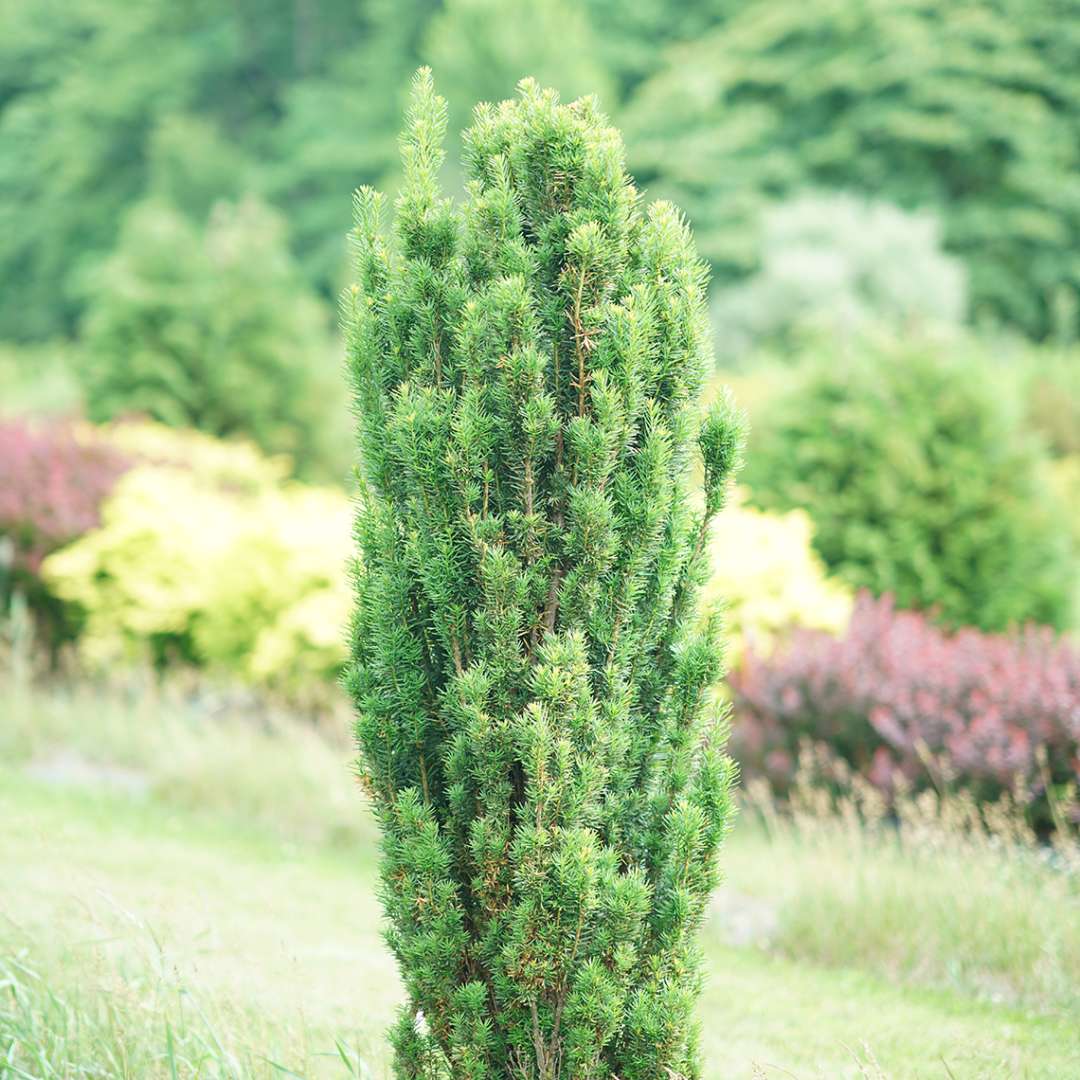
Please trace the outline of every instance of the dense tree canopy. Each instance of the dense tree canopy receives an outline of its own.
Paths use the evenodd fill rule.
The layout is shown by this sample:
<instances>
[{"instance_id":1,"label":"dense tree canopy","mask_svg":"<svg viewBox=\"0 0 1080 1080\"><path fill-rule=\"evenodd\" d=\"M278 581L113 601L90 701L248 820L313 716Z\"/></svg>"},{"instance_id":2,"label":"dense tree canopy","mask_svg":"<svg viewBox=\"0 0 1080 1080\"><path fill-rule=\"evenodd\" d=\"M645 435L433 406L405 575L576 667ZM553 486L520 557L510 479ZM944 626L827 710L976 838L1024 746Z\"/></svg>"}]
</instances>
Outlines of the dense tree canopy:
<instances>
[{"instance_id":1,"label":"dense tree canopy","mask_svg":"<svg viewBox=\"0 0 1080 1080\"><path fill-rule=\"evenodd\" d=\"M808 186L854 190L912 208L932 208L944 221L946 246L968 264L975 315L989 315L1040 336L1053 328L1057 291L1080 290L1080 0L819 0L748 0L731 6L731 16L699 40L672 51L665 67L639 89L625 113L638 176L653 189L686 205L698 229L702 249L722 274L738 275L752 268L757 258L757 220L766 203Z\"/></svg>"},{"instance_id":2,"label":"dense tree canopy","mask_svg":"<svg viewBox=\"0 0 1080 1080\"><path fill-rule=\"evenodd\" d=\"M484 0L272 0L234 3L101 0L14 0L5 10L0 67L0 339L34 340L73 332L83 301L82 281L113 247L125 209L160 184L161 139L191 152L168 158L181 179L196 169L203 191L225 198L253 192L288 213L291 246L311 284L329 298L340 286L348 209L340 193L367 182L396 185L395 128L410 71L430 62L460 102L500 97L524 74L534 74L569 95L594 90L633 133L635 172L654 194L674 196L698 224L703 252L723 278L753 270L762 208L807 186L847 190L938 213L948 248L968 265L976 316L988 314L1042 336L1069 307L1058 294L1080 284L1080 0L822 0L693 0L683 3L540 0L507 4Z\"/></svg>"},{"instance_id":3,"label":"dense tree canopy","mask_svg":"<svg viewBox=\"0 0 1080 1080\"><path fill-rule=\"evenodd\" d=\"M125 208L148 191L152 139L174 117L199 117L205 137L234 158L224 194L269 187L289 198L316 193L341 204L341 191L380 174L393 152L392 121L397 99L381 114L374 107L406 79L414 61L398 41L384 41L388 26L398 29L397 17L376 4L341 0L319 4L281 0L224 4L203 0L177 5L159 0L133 5L120 0L90 0L76 4L48 1L15 4L0 44L0 274L6 283L0 298L0 337L34 338L71 330L81 304L79 279L113 246ZM335 115L335 130L349 132L336 149L336 170L289 134L302 123L307 101L298 88L318 85L327 73L352 86L364 105L353 110L346 125ZM349 50L371 47L372 56L358 65L368 81L359 80L349 66ZM348 211L339 207L331 232L342 233ZM276 160L292 164L288 177L269 166ZM379 144L379 118L392 135ZM303 237L308 214L298 214L297 230ZM329 223L322 219L309 228L322 233ZM312 272L327 272L317 259Z\"/></svg>"}]
</instances>

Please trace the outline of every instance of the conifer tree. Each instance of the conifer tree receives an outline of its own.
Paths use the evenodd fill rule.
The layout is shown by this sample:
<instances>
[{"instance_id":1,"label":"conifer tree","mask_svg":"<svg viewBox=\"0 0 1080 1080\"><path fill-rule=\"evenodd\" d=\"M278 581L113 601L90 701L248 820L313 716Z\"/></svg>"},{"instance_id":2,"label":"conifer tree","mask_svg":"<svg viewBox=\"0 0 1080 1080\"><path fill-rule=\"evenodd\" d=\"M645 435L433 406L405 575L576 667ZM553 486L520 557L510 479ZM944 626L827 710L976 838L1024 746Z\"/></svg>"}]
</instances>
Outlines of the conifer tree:
<instances>
[{"instance_id":1,"label":"conifer tree","mask_svg":"<svg viewBox=\"0 0 1080 1080\"><path fill-rule=\"evenodd\" d=\"M589 97L567 105L526 79L516 100L478 107L463 141L468 189L460 209L439 193L446 108L424 69L416 77L402 148L404 176L392 240L381 233L383 198L366 188L356 196L357 283L345 295L344 312L362 455L349 687L356 705L362 776L383 833L381 893L408 1000L392 1036L398 1080L652 1080L701 1076L693 1011L701 979L696 933L717 874L716 852L730 820L733 765L724 753L725 719L710 689L721 670L718 617L695 606L710 521L720 507L743 445L740 417L726 398L703 416L696 403L708 359L704 270L680 213L664 202L644 208L624 168L622 142ZM700 452L705 494L695 495L689 477Z\"/></svg>"}]
</instances>

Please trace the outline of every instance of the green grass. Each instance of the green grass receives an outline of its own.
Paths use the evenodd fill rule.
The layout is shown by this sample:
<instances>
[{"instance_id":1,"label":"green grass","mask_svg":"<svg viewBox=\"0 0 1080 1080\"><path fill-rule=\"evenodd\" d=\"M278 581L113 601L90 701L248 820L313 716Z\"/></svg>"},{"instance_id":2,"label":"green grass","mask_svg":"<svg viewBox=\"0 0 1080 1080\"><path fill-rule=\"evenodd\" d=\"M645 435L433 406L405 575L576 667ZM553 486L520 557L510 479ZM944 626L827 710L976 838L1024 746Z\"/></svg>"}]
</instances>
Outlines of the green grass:
<instances>
[{"instance_id":1,"label":"green grass","mask_svg":"<svg viewBox=\"0 0 1080 1080\"><path fill-rule=\"evenodd\" d=\"M400 994L394 963L381 942L373 833L347 769L348 748L293 726L258 732L249 722L207 722L197 708L137 698L126 704L87 693L37 693L17 703L0 687L0 1077L386 1077L383 1034ZM747 816L726 851L728 881L703 935L709 978L701 1009L707 1077L1055 1078L1080 1075L1080 1027L1071 947L1078 923L1075 886L1047 868L1000 854L908 850L843 829L766 831Z\"/></svg>"},{"instance_id":2,"label":"green grass","mask_svg":"<svg viewBox=\"0 0 1080 1080\"><path fill-rule=\"evenodd\" d=\"M349 719L345 710L320 718L320 724L298 722L287 714L261 709L252 703L232 702L226 692L178 683L162 688L150 681L134 681L120 692L104 693L87 684L33 691L0 676L0 761L76 784L97 779L100 787L141 788L152 802L195 818L254 828L271 836L312 846L369 844L372 826L358 808L357 790L349 767L353 754L347 738Z\"/></svg>"},{"instance_id":3,"label":"green grass","mask_svg":"<svg viewBox=\"0 0 1080 1080\"><path fill-rule=\"evenodd\" d=\"M941 825L937 799L929 795L907 803L908 826L898 831L891 825L875 829L839 816L770 820L767 826L755 815L747 812L733 836L725 858L726 875L747 897L773 913L757 941L783 956L831 966L862 967L904 983L950 988L980 1000L1024 1006L1056 1016L1080 1018L1080 860L1069 874L1048 864L1053 854L1027 843L1006 846L1000 836L978 832L966 835Z\"/></svg>"}]
</instances>

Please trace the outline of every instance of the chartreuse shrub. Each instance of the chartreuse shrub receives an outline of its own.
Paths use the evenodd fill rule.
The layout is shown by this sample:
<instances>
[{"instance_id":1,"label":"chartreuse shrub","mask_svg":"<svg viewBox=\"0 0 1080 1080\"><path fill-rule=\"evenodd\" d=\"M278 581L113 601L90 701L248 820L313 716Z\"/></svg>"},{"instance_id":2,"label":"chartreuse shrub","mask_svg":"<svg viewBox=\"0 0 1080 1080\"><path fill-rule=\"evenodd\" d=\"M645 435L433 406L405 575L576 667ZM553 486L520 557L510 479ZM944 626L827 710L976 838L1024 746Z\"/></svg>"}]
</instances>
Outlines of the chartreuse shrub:
<instances>
[{"instance_id":1,"label":"chartreuse shrub","mask_svg":"<svg viewBox=\"0 0 1080 1080\"><path fill-rule=\"evenodd\" d=\"M181 469L192 476L201 487L221 488L247 494L253 494L283 485L291 475L290 460L284 456L267 456L252 443L242 439L225 440L191 429L177 429L154 421L140 420L121 422L90 429L105 442L138 463Z\"/></svg>"},{"instance_id":2,"label":"chartreuse shrub","mask_svg":"<svg viewBox=\"0 0 1080 1080\"><path fill-rule=\"evenodd\" d=\"M802 509L775 514L753 508L742 499L732 500L719 516L709 546L710 569L703 595L706 600L722 598L732 651L729 656L734 665L745 646L766 654L796 628L812 628L840 634L845 628L852 610L853 591L842 582L827 576L822 561L812 545L813 531L809 516Z\"/></svg>"},{"instance_id":3,"label":"chartreuse shrub","mask_svg":"<svg viewBox=\"0 0 1080 1080\"><path fill-rule=\"evenodd\" d=\"M1062 628L1069 626L1077 564L1063 507L1055 497L1044 452L1023 424L1014 390L959 338L866 336L848 353L833 344L821 343L760 413L747 478L754 501L766 510L806 509L814 523L814 544L829 570L854 587L894 596L900 606L934 610L943 622L995 631L1030 620Z\"/></svg>"},{"instance_id":4,"label":"chartreuse shrub","mask_svg":"<svg viewBox=\"0 0 1080 1080\"><path fill-rule=\"evenodd\" d=\"M198 433L171 431L156 424L117 428L110 437L144 462L123 475L101 507L101 524L45 560L41 574L51 593L66 603L82 623L78 648L91 665L122 661L187 662L250 682L301 693L340 671L345 644L337 628L349 609L345 568L349 545L349 506L344 493L285 481L283 467L244 444L227 444Z\"/></svg>"},{"instance_id":5,"label":"chartreuse shrub","mask_svg":"<svg viewBox=\"0 0 1080 1080\"><path fill-rule=\"evenodd\" d=\"M398 1078L618 1078L700 1077L693 1007L702 980L695 933L717 874L716 851L730 820L733 767L724 752L724 724L709 691L721 668L717 618L698 619L694 600L707 564L708 535L741 449L740 419L726 397L702 419L695 407L706 366L705 273L680 214L665 202L644 208L624 169L621 140L587 97L568 106L527 80L515 101L479 106L464 140L468 189L461 209L440 195L437 182L446 112L427 72L420 72L402 145L405 177L392 239L381 234L382 197L367 189L357 194L357 284L346 298L345 316L362 445L363 479L356 529L360 552L347 684L357 705L362 774L383 834L382 894L408 999L393 1037ZM704 457L705 505L696 510L686 476L696 452Z\"/></svg>"}]
</instances>

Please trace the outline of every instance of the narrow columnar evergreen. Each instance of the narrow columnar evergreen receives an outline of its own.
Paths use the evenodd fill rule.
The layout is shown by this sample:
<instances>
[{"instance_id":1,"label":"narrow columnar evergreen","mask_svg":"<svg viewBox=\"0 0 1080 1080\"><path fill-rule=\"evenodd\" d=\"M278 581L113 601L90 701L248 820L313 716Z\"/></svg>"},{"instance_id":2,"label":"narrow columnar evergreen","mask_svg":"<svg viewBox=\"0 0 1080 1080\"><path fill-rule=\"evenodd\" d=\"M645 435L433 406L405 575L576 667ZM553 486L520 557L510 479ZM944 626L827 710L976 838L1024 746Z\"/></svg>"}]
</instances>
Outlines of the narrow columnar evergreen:
<instances>
[{"instance_id":1,"label":"narrow columnar evergreen","mask_svg":"<svg viewBox=\"0 0 1080 1080\"><path fill-rule=\"evenodd\" d=\"M356 590L348 684L356 704L362 775L383 832L382 897L408 1000L392 1036L399 1080L592 1080L666 1080L701 1076L693 1011L701 981L696 933L717 874L716 854L730 819L733 765L724 753L725 721L711 689L721 670L718 617L696 608L709 523L722 504L743 443L739 415L726 399L702 417L697 401L707 363L706 274L680 213L662 201L645 208L625 171L621 140L588 97L569 105L526 80L516 100L478 107L464 142L468 192L461 208L439 194L446 109L425 69L417 75L402 148L404 179L391 239L382 234L383 198L367 188L356 194L356 283L344 297L362 459ZM689 481L697 455L703 460L704 496Z\"/></svg>"}]
</instances>

